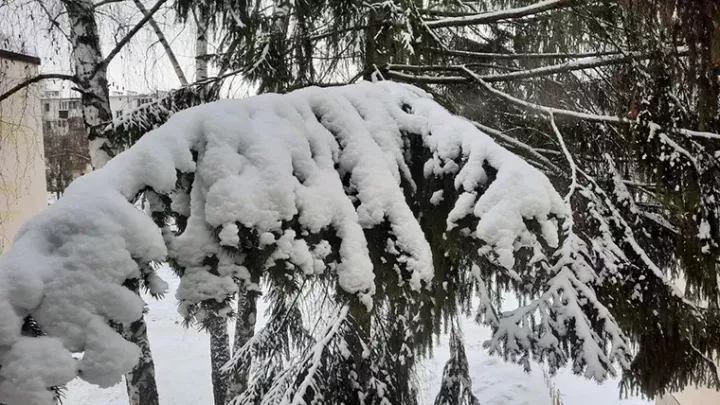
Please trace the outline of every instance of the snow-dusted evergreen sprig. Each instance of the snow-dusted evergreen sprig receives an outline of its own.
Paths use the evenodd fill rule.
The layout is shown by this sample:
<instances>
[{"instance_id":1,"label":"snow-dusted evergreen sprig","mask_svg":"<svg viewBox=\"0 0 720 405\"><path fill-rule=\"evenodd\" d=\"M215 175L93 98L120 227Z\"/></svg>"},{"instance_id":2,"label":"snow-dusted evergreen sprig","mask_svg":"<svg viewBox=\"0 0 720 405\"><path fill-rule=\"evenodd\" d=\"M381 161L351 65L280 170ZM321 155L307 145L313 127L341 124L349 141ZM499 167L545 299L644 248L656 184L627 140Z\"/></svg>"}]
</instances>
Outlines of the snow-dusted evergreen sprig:
<instances>
[{"instance_id":1,"label":"snow-dusted evergreen sprig","mask_svg":"<svg viewBox=\"0 0 720 405\"><path fill-rule=\"evenodd\" d=\"M159 93L156 99L124 112L106 125L102 133L112 133L113 148L116 154L123 151L132 145L146 133L164 124L173 114L191 107L217 100L219 95L219 91L222 80L215 81L209 80L203 82L195 83L164 93Z\"/></svg>"},{"instance_id":2,"label":"snow-dusted evergreen sprig","mask_svg":"<svg viewBox=\"0 0 720 405\"><path fill-rule=\"evenodd\" d=\"M555 257L541 260L538 264L551 276L539 297L516 309L496 315L494 311L481 307L486 313L480 318L494 329L492 338L483 345L489 350L521 364L529 371L531 357L538 361L547 361L552 373L570 360L575 371L591 378L602 381L615 374L612 362L618 362L623 369L628 368L630 359L629 341L618 325L609 309L599 301L592 285L598 282L594 269L597 263L588 262L593 256L586 244L566 228L561 247Z\"/></svg>"}]
</instances>

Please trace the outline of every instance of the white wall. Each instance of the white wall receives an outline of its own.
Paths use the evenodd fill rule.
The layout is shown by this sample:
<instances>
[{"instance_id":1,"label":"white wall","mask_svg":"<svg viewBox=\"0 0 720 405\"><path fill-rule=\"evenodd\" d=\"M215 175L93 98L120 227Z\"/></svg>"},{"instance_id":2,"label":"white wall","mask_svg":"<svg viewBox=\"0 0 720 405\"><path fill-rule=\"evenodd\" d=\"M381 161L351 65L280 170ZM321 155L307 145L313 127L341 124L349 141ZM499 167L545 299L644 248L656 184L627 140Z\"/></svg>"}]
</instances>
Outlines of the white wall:
<instances>
[{"instance_id":1,"label":"white wall","mask_svg":"<svg viewBox=\"0 0 720 405\"><path fill-rule=\"evenodd\" d=\"M0 254L8 249L17 231L25 221L42 209L47 206L47 200L42 131L42 118L39 89L35 86L30 86L0 103ZM38 66L34 63L11 59L6 55L0 54L0 95L26 78L37 74Z\"/></svg>"},{"instance_id":2,"label":"white wall","mask_svg":"<svg viewBox=\"0 0 720 405\"><path fill-rule=\"evenodd\" d=\"M661 398L656 401L656 405L716 405L720 404L720 392L706 388L700 388L688 387L687 389L681 392L666 396Z\"/></svg>"}]
</instances>

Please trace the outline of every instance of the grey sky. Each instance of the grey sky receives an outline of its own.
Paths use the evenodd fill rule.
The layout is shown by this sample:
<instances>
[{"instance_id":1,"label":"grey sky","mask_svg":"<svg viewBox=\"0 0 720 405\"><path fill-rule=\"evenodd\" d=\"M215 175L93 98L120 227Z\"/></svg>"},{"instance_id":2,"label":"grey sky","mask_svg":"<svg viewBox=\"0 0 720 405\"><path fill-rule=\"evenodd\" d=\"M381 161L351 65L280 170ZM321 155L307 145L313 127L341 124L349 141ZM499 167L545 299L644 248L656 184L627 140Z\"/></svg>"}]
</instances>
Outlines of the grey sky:
<instances>
[{"instance_id":1,"label":"grey sky","mask_svg":"<svg viewBox=\"0 0 720 405\"><path fill-rule=\"evenodd\" d=\"M43 73L71 73L70 46L65 36L68 26L62 7L57 0L0 0L0 33L9 38L0 47L8 47L39 56L42 61L41 69ZM111 91L131 91L144 92L177 88L180 84L154 32L148 25L133 37L132 41L113 60L109 66L108 73ZM173 11L164 6L155 16L189 80L194 80L194 27L192 23L185 26L175 21ZM106 55L133 25L142 18L141 14L130 1L124 3L109 4L99 8L98 23L102 38L102 50ZM45 82L48 89L62 89L64 94L70 94L71 83ZM57 17L63 32L52 26L48 14ZM144 0L149 9L153 4Z\"/></svg>"}]
</instances>

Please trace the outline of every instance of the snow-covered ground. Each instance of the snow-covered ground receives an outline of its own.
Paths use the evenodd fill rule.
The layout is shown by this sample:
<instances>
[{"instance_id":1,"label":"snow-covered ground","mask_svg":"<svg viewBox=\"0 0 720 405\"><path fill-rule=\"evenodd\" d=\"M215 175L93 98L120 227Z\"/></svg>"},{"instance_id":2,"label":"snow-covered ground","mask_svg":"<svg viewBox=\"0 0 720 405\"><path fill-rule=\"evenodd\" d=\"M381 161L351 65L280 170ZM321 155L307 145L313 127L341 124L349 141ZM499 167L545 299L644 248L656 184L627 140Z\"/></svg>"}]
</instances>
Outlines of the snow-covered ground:
<instances>
[{"instance_id":1,"label":"snow-covered ground","mask_svg":"<svg viewBox=\"0 0 720 405\"><path fill-rule=\"evenodd\" d=\"M146 297L150 309L147 319L152 350L155 360L160 401L162 405L211 405L213 401L210 383L209 341L205 333L183 328L180 317L177 313L174 293L179 281L166 267L158 271L170 285L170 291L166 298L159 301ZM489 335L489 330L468 320L463 323L463 331L468 343L467 352L474 391L483 405L550 405L549 394L540 370L535 368L532 374L525 374L520 367L512 364L504 363L502 359L488 355L480 346ZM647 401L637 399L619 400L616 381L610 381L602 385L574 376L567 369L558 373L554 381L565 405L649 405ZM107 389L101 389L76 379L69 384L64 405L127 405L127 397L123 383ZM424 404L432 404L434 394L438 389L444 364L449 355L447 344L442 344L434 351L434 358L421 365L418 369ZM259 308L261 315L265 308L261 302ZM260 316L259 324L265 320Z\"/></svg>"}]
</instances>

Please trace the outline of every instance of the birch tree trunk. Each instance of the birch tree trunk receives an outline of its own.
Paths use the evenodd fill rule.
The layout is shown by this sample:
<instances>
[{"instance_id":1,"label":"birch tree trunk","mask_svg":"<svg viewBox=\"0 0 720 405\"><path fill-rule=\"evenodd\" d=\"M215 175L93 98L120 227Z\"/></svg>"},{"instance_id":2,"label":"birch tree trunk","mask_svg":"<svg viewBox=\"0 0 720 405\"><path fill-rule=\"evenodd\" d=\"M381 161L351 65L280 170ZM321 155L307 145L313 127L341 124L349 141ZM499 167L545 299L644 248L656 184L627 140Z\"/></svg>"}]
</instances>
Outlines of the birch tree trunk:
<instances>
[{"instance_id":1,"label":"birch tree trunk","mask_svg":"<svg viewBox=\"0 0 720 405\"><path fill-rule=\"evenodd\" d=\"M228 330L226 318L213 314L207 329L210 335L210 346L211 374L213 387L214 405L225 405L226 397L228 390L228 380L226 375L221 372L221 368L230 360L231 356ZM195 12L195 18L197 30L196 37L196 54L195 58L196 64L196 81L202 80L208 78L208 57L207 59L209 26L207 12L199 7Z\"/></svg>"},{"instance_id":2,"label":"birch tree trunk","mask_svg":"<svg viewBox=\"0 0 720 405\"><path fill-rule=\"evenodd\" d=\"M208 78L208 61L207 57L208 49L208 19L205 11L199 9L196 14L196 24L197 28L196 39L196 54L195 58L196 62L196 81L202 80Z\"/></svg>"},{"instance_id":3,"label":"birch tree trunk","mask_svg":"<svg viewBox=\"0 0 720 405\"><path fill-rule=\"evenodd\" d=\"M233 353L241 348L253 337L257 314L257 303L258 293L255 291L249 291L244 283L239 286L237 308L236 323L233 347ZM228 388L227 401L231 400L244 392L247 387L250 364L248 363L238 362L228 376Z\"/></svg>"},{"instance_id":4,"label":"birch tree trunk","mask_svg":"<svg viewBox=\"0 0 720 405\"><path fill-rule=\"evenodd\" d=\"M119 145L113 145L110 131L103 132L101 125L113 119L109 99L109 90L107 76L107 67L101 51L99 33L95 17L95 9L92 0L62 0L67 12L70 25L70 37L72 48L72 58L79 87L84 121L88 134L91 163L94 169L103 167L113 156ZM142 354L138 364L126 377L126 383L130 405L158 405L158 397L155 378L154 362L150 350L145 320L142 318L123 329L123 335L141 348ZM139 288L135 282L132 291L139 293Z\"/></svg>"},{"instance_id":5,"label":"birch tree trunk","mask_svg":"<svg viewBox=\"0 0 720 405\"><path fill-rule=\"evenodd\" d=\"M72 55L76 76L80 84L81 99L84 122L87 129L90 142L89 148L92 167L97 168L104 166L113 154L111 143L104 135L100 136L99 125L110 120L112 116L109 100L109 93L106 68L103 63L103 58L100 46L99 32L96 23L93 3L89 0L63 0L70 23L70 36L72 47Z\"/></svg>"},{"instance_id":6,"label":"birch tree trunk","mask_svg":"<svg viewBox=\"0 0 720 405\"><path fill-rule=\"evenodd\" d=\"M130 405L159 405L159 397L156 384L154 363L147 333L147 325L143 317L129 325L123 327L122 334L125 339L138 345L141 350L141 356L138 365L125 376L126 386ZM139 295L139 286L137 282L132 290Z\"/></svg>"}]
</instances>

